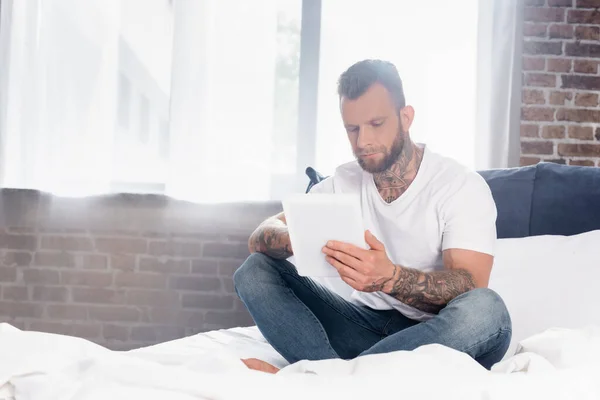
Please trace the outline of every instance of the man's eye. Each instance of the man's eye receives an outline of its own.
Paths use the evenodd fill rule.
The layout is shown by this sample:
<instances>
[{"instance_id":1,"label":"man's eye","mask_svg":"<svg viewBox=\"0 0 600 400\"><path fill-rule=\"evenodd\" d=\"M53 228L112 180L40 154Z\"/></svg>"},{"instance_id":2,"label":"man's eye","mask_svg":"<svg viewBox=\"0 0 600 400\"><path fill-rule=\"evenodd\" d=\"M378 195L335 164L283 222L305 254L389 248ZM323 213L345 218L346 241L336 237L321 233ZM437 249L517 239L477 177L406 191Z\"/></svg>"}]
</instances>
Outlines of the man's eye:
<instances>
[{"instance_id":1,"label":"man's eye","mask_svg":"<svg viewBox=\"0 0 600 400\"><path fill-rule=\"evenodd\" d=\"M372 126L377 127L381 126L384 123L381 121L374 121L372 124Z\"/></svg>"}]
</instances>

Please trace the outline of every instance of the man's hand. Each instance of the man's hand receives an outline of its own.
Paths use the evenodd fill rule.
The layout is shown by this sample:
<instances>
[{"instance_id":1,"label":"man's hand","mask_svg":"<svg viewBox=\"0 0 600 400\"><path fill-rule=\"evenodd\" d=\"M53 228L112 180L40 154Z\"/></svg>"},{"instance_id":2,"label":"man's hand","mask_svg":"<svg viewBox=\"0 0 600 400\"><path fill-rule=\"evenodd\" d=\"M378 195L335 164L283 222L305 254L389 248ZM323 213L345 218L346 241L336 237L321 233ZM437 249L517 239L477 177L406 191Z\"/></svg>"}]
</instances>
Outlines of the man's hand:
<instances>
[{"instance_id":1,"label":"man's hand","mask_svg":"<svg viewBox=\"0 0 600 400\"><path fill-rule=\"evenodd\" d=\"M391 262L386 253L384 245L369 231L365 231L365 241L369 245L370 249L366 250L350 244L334 241L329 241L322 251L326 254L326 259L332 266L336 268L341 277L345 282L356 290L366 292L384 291L385 288L392 286L394 277L397 267Z\"/></svg>"}]
</instances>

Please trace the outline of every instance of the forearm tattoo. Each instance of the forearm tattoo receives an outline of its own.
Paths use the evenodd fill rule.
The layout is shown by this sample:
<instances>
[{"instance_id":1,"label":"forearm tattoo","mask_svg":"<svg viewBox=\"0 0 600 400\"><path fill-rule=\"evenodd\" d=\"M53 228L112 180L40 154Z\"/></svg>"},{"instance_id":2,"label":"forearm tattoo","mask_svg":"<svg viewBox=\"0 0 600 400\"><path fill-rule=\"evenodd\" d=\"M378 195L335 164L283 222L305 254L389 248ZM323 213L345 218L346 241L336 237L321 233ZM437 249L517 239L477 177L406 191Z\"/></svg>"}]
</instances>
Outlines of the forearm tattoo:
<instances>
[{"instance_id":1,"label":"forearm tattoo","mask_svg":"<svg viewBox=\"0 0 600 400\"><path fill-rule=\"evenodd\" d=\"M455 269L426 273L410 268L394 266L395 269L392 277L381 286L382 288L386 287L385 292L406 304L426 312L436 314L448 304L453 299L459 295L475 288L474 280L471 274L467 271L463 269Z\"/></svg>"},{"instance_id":2,"label":"forearm tattoo","mask_svg":"<svg viewBox=\"0 0 600 400\"><path fill-rule=\"evenodd\" d=\"M259 252L267 255L275 259L286 259L293 255L293 253L290 242L288 230L286 226L278 226L274 224L263 224L254 232L250 239L250 251Z\"/></svg>"}]
</instances>

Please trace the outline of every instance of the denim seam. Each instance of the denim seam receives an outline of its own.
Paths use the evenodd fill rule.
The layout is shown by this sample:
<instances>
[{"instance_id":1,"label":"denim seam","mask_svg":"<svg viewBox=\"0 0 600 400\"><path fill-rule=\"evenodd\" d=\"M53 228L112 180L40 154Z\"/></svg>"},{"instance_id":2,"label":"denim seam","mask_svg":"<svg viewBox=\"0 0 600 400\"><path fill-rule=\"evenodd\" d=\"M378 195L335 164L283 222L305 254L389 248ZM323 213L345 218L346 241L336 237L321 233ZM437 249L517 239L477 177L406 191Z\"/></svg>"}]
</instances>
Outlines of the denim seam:
<instances>
[{"instance_id":1,"label":"denim seam","mask_svg":"<svg viewBox=\"0 0 600 400\"><path fill-rule=\"evenodd\" d=\"M502 328L493 334L492 334L485 339L478 342L470 346L466 349L465 348L464 352L467 353L475 347L478 346L483 343L489 341L492 337L502 335L500 334L508 333L512 333L512 329L504 329ZM499 346L500 345L497 345L491 350L481 355L478 355L478 359L479 358L486 356L495 351L496 351Z\"/></svg>"},{"instance_id":2,"label":"denim seam","mask_svg":"<svg viewBox=\"0 0 600 400\"><path fill-rule=\"evenodd\" d=\"M346 314L339 310L327 301L320 296L311 288L303 283L295 274L285 271L279 271L283 274L286 274L298 281L298 282L304 286L331 308L334 311L341 315L355 324L373 333L380 335L383 333L365 326ZM296 297L300 302L302 301ZM314 315L312 316L317 318Z\"/></svg>"}]
</instances>

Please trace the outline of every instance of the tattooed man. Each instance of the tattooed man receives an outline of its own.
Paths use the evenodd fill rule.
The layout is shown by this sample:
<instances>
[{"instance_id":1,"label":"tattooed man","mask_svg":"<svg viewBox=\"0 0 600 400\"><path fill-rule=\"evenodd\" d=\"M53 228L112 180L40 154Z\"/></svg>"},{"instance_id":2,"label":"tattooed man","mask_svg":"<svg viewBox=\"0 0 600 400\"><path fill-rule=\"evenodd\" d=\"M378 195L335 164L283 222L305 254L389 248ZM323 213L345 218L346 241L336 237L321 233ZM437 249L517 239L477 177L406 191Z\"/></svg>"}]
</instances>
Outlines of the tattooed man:
<instances>
[{"instance_id":1,"label":"tattooed man","mask_svg":"<svg viewBox=\"0 0 600 400\"><path fill-rule=\"evenodd\" d=\"M512 329L510 317L502 299L487 287L492 267L496 232L496 207L488 186L480 175L412 140L409 133L415 110L406 104L401 80L394 65L382 60L364 60L353 65L339 78L338 89L341 115L356 161L338 167L334 174L313 187L311 193L360 193L368 250L337 242L327 243L323 250L329 263L337 269L340 278L319 281L298 275L294 265L287 260L293 253L283 213L268 219L258 227L249 240L251 256L236 272L234 278L236 290L265 338L289 362L335 358L350 359L363 355L415 349L424 345L438 343L468 354L486 368L501 360L509 347ZM275 373L278 369L262 360L246 359L247 367ZM449 131L436 134L452 134L452 129L460 129L460 121L448 121ZM339 290L341 284L350 291Z\"/></svg>"}]
</instances>

